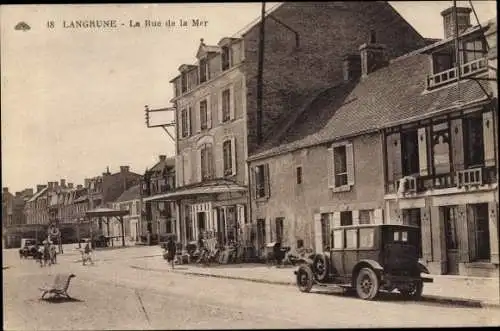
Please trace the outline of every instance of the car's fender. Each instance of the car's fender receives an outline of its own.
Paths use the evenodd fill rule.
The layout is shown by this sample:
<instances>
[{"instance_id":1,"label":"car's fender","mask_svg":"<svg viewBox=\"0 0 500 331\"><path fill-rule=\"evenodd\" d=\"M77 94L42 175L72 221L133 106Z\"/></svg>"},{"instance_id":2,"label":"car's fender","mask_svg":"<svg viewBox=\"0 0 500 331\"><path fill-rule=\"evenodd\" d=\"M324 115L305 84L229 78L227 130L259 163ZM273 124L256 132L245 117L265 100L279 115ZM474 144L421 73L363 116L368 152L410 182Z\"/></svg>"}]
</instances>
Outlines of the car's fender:
<instances>
[{"instance_id":1,"label":"car's fender","mask_svg":"<svg viewBox=\"0 0 500 331\"><path fill-rule=\"evenodd\" d=\"M380 275L383 271L384 270L383 268L377 261L369 259L363 259L358 262L353 269L353 270L352 274L354 278L356 274L357 276L358 271L365 267L373 268L375 272Z\"/></svg>"},{"instance_id":2,"label":"car's fender","mask_svg":"<svg viewBox=\"0 0 500 331\"><path fill-rule=\"evenodd\" d=\"M423 273L430 274L430 273L426 266L419 262L418 265L418 266L420 273Z\"/></svg>"}]
</instances>

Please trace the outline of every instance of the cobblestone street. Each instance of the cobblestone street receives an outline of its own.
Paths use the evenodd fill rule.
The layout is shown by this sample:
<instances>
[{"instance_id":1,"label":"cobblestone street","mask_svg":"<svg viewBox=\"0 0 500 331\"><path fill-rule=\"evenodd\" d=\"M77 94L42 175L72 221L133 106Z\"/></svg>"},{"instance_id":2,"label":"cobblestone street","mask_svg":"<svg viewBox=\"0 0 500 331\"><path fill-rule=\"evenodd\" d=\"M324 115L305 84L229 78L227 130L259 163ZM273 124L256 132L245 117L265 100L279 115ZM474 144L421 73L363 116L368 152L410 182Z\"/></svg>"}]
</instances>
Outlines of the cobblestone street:
<instances>
[{"instance_id":1,"label":"cobblestone street","mask_svg":"<svg viewBox=\"0 0 500 331\"><path fill-rule=\"evenodd\" d=\"M186 329L221 328L225 329L244 328L295 328L318 327L342 328L347 327L458 326L499 325L498 308L469 308L448 304L402 301L395 296L388 296L374 302L362 301L352 296L328 293L302 294L295 287L250 282L239 280L202 277L182 274L183 266L179 266L177 272L144 270L130 267L134 263L158 259L150 256L155 252L155 247L134 247L120 250L96 252L96 265L83 267L78 261L79 256L70 249L65 249L65 254L60 256L58 265L42 268L31 260L19 260L15 250L4 251L4 266L9 265L4 271L4 329L12 330L113 329ZM68 291L75 300L57 303L39 300L40 295L38 288L51 281L55 274L60 272L76 274Z\"/></svg>"}]
</instances>

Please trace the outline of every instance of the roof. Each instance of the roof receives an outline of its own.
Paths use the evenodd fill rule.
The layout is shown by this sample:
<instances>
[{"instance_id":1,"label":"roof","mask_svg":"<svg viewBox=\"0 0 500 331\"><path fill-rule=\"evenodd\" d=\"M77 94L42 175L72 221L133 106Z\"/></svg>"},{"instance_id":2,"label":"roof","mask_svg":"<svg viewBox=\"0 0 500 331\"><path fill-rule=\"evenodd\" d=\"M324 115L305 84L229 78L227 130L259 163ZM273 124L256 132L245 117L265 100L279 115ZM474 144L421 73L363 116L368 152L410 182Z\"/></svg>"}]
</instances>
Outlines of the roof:
<instances>
[{"instance_id":1,"label":"roof","mask_svg":"<svg viewBox=\"0 0 500 331\"><path fill-rule=\"evenodd\" d=\"M243 192L247 190L247 188L231 181L223 180L213 180L213 181L200 184L196 184L188 186L182 187L173 191L167 193L155 195L144 199L143 201L152 201L156 200L163 201L170 201L190 196L194 196L215 194L237 192Z\"/></svg>"},{"instance_id":2,"label":"roof","mask_svg":"<svg viewBox=\"0 0 500 331\"><path fill-rule=\"evenodd\" d=\"M166 158L165 161L160 161L155 164L149 171L153 172L158 171L162 171L166 168L164 167L174 168L175 166L175 157L169 157L171 158Z\"/></svg>"},{"instance_id":3,"label":"roof","mask_svg":"<svg viewBox=\"0 0 500 331\"><path fill-rule=\"evenodd\" d=\"M140 199L140 185L136 185L131 187L122 193L115 201L116 202L121 202L135 200Z\"/></svg>"},{"instance_id":4,"label":"roof","mask_svg":"<svg viewBox=\"0 0 500 331\"><path fill-rule=\"evenodd\" d=\"M104 216L102 217L110 216L108 217L117 216L124 216L129 214L129 210L117 210L109 208L100 207L95 209L87 211L85 215L93 217L97 217Z\"/></svg>"},{"instance_id":5,"label":"roof","mask_svg":"<svg viewBox=\"0 0 500 331\"><path fill-rule=\"evenodd\" d=\"M389 65L370 74L358 82L350 83L345 83L332 87L319 95L297 118L291 126L280 135L262 145L249 159L255 159L292 151L298 149L379 130L394 125L399 122L408 122L422 117L435 115L438 111L461 106L456 103L459 93L463 104L485 101L487 98L476 81L468 80L460 81L460 91L457 90L457 84L453 83L431 91L426 91L426 81L429 62L428 55L422 54L415 54L410 56L404 56L392 61ZM490 88L486 81L480 83L488 92Z\"/></svg>"},{"instance_id":6,"label":"roof","mask_svg":"<svg viewBox=\"0 0 500 331\"><path fill-rule=\"evenodd\" d=\"M33 195L33 197L32 197L27 201L30 202L35 201L37 199L47 191L48 189L46 186L45 188L38 192Z\"/></svg>"}]
</instances>

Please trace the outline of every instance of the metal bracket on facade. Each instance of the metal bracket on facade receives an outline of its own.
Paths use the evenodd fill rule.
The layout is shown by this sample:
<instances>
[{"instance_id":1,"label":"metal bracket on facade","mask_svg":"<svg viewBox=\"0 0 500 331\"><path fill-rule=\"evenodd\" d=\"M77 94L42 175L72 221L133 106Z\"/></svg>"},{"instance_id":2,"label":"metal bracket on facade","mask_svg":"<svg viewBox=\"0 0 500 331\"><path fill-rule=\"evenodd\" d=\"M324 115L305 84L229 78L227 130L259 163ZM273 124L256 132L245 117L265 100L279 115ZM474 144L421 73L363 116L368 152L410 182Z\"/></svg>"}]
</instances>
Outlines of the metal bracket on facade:
<instances>
[{"instance_id":1,"label":"metal bracket on facade","mask_svg":"<svg viewBox=\"0 0 500 331\"><path fill-rule=\"evenodd\" d=\"M168 123L162 124L151 125L149 119L149 114L152 112L160 112L171 111L175 112L177 108L173 107L164 108L156 109L149 109L148 105L146 105L145 108L145 114L146 124L148 128L150 128L161 127L169 136L172 140L174 142L176 141L175 136L175 134L173 134L166 128L170 127L174 127L174 130L176 125L176 121L174 120Z\"/></svg>"}]
</instances>

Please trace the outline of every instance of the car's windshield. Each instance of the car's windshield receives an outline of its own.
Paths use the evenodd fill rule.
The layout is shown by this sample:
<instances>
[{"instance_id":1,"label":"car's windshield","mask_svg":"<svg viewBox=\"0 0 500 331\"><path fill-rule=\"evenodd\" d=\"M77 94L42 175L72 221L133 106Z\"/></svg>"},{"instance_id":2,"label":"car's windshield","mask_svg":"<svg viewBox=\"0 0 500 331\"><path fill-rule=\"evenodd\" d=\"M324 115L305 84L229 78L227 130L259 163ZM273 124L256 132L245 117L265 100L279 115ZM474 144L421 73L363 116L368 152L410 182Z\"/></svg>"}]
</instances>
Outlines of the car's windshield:
<instances>
[{"instance_id":1,"label":"car's windshield","mask_svg":"<svg viewBox=\"0 0 500 331\"><path fill-rule=\"evenodd\" d=\"M385 241L387 243L396 243L407 244L417 246L419 242L419 234L418 229L409 228L401 227L395 227L386 232Z\"/></svg>"}]
</instances>

